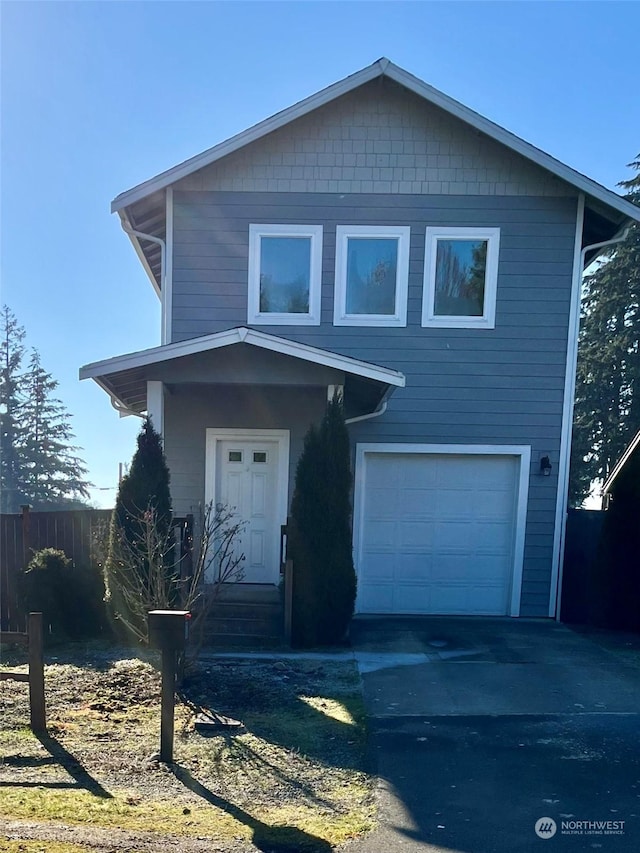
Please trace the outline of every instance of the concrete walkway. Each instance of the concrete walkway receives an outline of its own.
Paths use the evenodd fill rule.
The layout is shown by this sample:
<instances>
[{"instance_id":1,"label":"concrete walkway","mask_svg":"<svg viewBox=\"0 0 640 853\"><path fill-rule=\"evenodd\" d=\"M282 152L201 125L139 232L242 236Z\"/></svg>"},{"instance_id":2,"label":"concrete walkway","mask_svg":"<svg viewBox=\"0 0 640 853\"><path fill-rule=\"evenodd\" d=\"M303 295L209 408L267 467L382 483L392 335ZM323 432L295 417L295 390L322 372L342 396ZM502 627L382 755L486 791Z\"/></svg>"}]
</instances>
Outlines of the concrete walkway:
<instances>
[{"instance_id":1,"label":"concrete walkway","mask_svg":"<svg viewBox=\"0 0 640 853\"><path fill-rule=\"evenodd\" d=\"M640 851L640 651L612 639L607 649L604 636L596 641L549 621L447 618L415 619L356 619L352 631L354 654L363 677L365 700L371 719L372 760L377 768L382 825L373 835L348 847L350 853L385 853L389 851L456 853L524 853L531 851ZM538 819L546 817L539 835L534 831Z\"/></svg>"}]
</instances>

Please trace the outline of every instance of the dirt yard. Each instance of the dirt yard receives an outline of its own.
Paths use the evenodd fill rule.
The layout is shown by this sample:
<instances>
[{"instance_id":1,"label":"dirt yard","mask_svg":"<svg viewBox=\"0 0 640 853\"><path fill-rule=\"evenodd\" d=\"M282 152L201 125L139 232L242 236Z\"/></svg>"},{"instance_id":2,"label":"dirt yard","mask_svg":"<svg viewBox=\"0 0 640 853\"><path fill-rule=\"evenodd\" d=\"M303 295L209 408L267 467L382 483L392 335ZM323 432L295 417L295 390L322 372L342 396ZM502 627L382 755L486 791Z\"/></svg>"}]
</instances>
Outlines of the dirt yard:
<instances>
[{"instance_id":1,"label":"dirt yard","mask_svg":"<svg viewBox=\"0 0 640 853\"><path fill-rule=\"evenodd\" d=\"M160 681L157 657L134 658L129 651L62 648L47 655L46 680L48 734L37 738L28 730L28 686L17 682L0 682L0 850L16 853L74 853L78 850L154 851L324 851L366 832L374 825L373 780L364 770L365 732L359 680L352 663L341 661L260 661L211 659L188 676L176 707L175 765L168 766L158 762ZM194 728L195 716L208 709L242 722L243 727L203 735ZM0 659L1 668L26 669L6 648Z\"/></svg>"}]
</instances>

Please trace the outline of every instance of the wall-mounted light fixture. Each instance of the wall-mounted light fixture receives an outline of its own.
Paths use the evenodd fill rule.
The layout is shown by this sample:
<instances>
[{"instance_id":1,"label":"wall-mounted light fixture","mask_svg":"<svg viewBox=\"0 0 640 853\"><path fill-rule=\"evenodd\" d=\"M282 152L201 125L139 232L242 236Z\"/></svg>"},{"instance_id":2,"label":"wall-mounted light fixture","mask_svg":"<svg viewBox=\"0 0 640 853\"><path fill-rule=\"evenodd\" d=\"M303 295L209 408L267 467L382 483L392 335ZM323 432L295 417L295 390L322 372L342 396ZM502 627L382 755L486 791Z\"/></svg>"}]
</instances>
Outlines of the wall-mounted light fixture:
<instances>
[{"instance_id":1,"label":"wall-mounted light fixture","mask_svg":"<svg viewBox=\"0 0 640 853\"><path fill-rule=\"evenodd\" d=\"M549 456L545 455L540 457L540 474L543 476L550 476L552 468Z\"/></svg>"}]
</instances>

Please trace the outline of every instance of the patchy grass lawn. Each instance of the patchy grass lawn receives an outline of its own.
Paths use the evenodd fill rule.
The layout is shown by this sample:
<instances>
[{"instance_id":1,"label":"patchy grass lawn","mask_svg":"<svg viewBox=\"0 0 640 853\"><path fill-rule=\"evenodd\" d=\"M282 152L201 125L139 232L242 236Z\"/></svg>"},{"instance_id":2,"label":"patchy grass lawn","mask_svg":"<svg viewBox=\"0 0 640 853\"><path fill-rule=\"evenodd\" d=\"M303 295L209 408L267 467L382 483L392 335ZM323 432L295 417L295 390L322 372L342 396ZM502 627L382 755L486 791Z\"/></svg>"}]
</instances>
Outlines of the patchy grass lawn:
<instances>
[{"instance_id":1,"label":"patchy grass lawn","mask_svg":"<svg viewBox=\"0 0 640 853\"><path fill-rule=\"evenodd\" d=\"M373 783L364 766L365 730L359 679L352 663L340 661L214 661L202 666L189 677L176 710L175 766L169 767L158 762L160 677L153 660L141 660L113 651L79 654L70 649L60 649L45 670L49 734L36 739L28 730L28 686L18 682L0 682L0 714L4 722L0 738L0 817L79 824L224 840L267 842L282 850L323 850L370 830L374 822ZM210 708L244 723L243 731L203 736L194 730L195 713ZM0 849L32 851L29 841Z\"/></svg>"}]
</instances>

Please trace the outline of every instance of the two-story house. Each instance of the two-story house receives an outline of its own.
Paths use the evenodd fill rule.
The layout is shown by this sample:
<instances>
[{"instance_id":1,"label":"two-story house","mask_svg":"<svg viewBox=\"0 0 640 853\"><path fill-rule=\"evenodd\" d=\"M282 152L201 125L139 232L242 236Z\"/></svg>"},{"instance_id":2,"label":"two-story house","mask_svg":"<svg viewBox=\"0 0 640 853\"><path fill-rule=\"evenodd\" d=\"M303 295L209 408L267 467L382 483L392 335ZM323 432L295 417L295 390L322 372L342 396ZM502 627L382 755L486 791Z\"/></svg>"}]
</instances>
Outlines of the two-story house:
<instances>
[{"instance_id":1,"label":"two-story house","mask_svg":"<svg viewBox=\"0 0 640 853\"><path fill-rule=\"evenodd\" d=\"M581 281L584 265L640 215L638 208L384 59L115 198L113 205L162 303L162 345L85 366L80 377L97 380L119 410L150 414L163 435L175 512L186 513L210 500L234 505L245 520L245 583L277 584L279 575L279 530L287 515L296 464L308 425L322 417L328 395L342 389L353 447L354 476L353 547L358 578L357 613L556 615L566 501Z\"/></svg>"}]
</instances>

